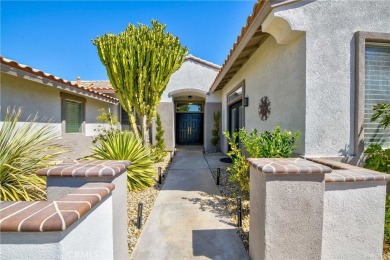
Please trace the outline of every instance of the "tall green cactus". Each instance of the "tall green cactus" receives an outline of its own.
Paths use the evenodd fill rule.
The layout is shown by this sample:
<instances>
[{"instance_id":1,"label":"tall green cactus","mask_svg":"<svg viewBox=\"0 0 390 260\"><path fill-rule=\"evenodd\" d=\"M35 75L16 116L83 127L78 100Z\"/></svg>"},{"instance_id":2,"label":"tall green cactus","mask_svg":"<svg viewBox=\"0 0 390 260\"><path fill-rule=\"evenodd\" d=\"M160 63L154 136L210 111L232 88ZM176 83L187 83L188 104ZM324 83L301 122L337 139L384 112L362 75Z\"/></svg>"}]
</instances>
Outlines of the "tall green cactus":
<instances>
[{"instance_id":1,"label":"tall green cactus","mask_svg":"<svg viewBox=\"0 0 390 260\"><path fill-rule=\"evenodd\" d=\"M169 33L164 33L166 26L152 19L152 28L142 24L135 25L129 24L124 32L119 33L118 35L110 34L106 34L91 41L96 47L101 61L105 67L110 81L118 96L122 107L128 113L132 130L137 137L142 136L145 144L149 143L149 129L155 116L159 102L171 76L182 64L188 51L186 47L182 46L178 38ZM137 128L136 117L141 124L141 129Z\"/></svg>"}]
</instances>

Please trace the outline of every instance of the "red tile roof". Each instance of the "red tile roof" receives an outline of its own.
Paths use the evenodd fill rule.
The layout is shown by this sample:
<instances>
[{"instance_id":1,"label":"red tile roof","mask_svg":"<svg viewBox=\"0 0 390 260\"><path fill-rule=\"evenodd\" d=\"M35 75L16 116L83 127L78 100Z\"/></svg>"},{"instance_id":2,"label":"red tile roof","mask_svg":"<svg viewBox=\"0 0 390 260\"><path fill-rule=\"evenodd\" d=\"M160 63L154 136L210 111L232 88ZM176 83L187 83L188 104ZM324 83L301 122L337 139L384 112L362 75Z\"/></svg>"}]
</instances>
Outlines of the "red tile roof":
<instances>
[{"instance_id":1,"label":"red tile roof","mask_svg":"<svg viewBox=\"0 0 390 260\"><path fill-rule=\"evenodd\" d=\"M83 87L88 88L94 90L101 90L99 91L108 90L112 90L113 88L109 80L81 80L79 85ZM192 55L187 55L184 60L191 60L213 68L218 70L222 67L221 66L199 58ZM77 81L72 81L72 83L77 83Z\"/></svg>"},{"instance_id":2,"label":"red tile roof","mask_svg":"<svg viewBox=\"0 0 390 260\"><path fill-rule=\"evenodd\" d=\"M221 66L218 65L205 60L201 59L190 54L185 57L185 60L192 60L203 64L208 66L219 70L220 68L221 70Z\"/></svg>"},{"instance_id":3,"label":"red tile roof","mask_svg":"<svg viewBox=\"0 0 390 260\"><path fill-rule=\"evenodd\" d=\"M42 71L19 63L19 62L13 60L7 59L2 56L0 56L0 63L32 74L60 83L64 84L71 87L87 92L91 93L98 96L102 97L111 101L117 103L119 100L113 97L97 91L90 89L90 88L78 85L77 84L72 82Z\"/></svg>"}]
</instances>

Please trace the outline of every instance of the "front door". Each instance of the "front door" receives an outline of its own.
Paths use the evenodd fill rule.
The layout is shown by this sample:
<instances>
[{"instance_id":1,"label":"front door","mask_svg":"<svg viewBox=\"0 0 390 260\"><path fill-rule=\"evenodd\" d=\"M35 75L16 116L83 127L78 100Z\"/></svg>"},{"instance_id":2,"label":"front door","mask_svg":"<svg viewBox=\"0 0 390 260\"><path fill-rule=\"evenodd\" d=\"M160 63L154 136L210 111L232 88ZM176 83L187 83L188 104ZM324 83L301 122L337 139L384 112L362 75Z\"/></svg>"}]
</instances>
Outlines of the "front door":
<instances>
[{"instance_id":1,"label":"front door","mask_svg":"<svg viewBox=\"0 0 390 260\"><path fill-rule=\"evenodd\" d=\"M203 134L203 113L176 113L176 144L202 144Z\"/></svg>"}]
</instances>

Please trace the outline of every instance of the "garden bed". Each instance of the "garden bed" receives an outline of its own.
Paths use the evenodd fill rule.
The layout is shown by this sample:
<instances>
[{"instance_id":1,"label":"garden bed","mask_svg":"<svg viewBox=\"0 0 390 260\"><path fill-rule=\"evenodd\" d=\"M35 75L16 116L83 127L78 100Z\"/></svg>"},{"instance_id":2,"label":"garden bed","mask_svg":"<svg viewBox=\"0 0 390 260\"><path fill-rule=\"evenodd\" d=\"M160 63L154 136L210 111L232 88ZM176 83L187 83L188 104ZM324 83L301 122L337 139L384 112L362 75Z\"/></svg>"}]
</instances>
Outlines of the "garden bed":
<instances>
[{"instance_id":1,"label":"garden bed","mask_svg":"<svg viewBox=\"0 0 390 260\"><path fill-rule=\"evenodd\" d=\"M226 206L227 210L231 216L231 219L233 223L237 224L237 196L239 196L239 190L237 186L228 181L229 173L225 169L221 169L220 180L220 185L217 186L221 195L226 200ZM249 200L245 199L242 199L243 212L242 221L242 228L237 228L237 232L244 245L245 248L248 252L249 248ZM217 169L211 169L212 175L215 181L217 177Z\"/></svg>"},{"instance_id":2,"label":"garden bed","mask_svg":"<svg viewBox=\"0 0 390 260\"><path fill-rule=\"evenodd\" d=\"M156 163L154 164L155 172L155 178L156 182L155 185L144 190L138 191L133 191L127 192L128 218L128 253L130 257L134 249L142 231L144 225L150 213L159 192L164 182L165 178L164 177L162 181L162 185L158 184L158 167L162 167L162 173L166 175L167 174L170 161L169 152L164 161L165 162ZM140 202L143 203L143 214L142 225L140 229L137 228L137 219L138 205Z\"/></svg>"}]
</instances>

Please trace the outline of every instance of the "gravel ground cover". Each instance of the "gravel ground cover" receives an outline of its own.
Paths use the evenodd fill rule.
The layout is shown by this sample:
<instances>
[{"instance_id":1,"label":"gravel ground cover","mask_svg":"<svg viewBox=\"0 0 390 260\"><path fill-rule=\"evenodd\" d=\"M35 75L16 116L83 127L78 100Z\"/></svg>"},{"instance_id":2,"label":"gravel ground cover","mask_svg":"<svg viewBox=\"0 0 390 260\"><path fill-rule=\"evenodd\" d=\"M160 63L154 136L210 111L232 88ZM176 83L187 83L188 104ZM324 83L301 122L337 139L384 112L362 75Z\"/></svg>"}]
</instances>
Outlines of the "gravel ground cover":
<instances>
[{"instance_id":1,"label":"gravel ground cover","mask_svg":"<svg viewBox=\"0 0 390 260\"><path fill-rule=\"evenodd\" d=\"M220 180L220 185L217 186L219 191L226 201L226 207L228 211L231 216L232 223L237 223L237 197L240 193L237 186L228 181L229 173L225 169L221 169ZM242 228L237 228L237 232L242 241L244 245L247 252L249 248L249 200L242 199L242 210L243 208L242 216ZM217 169L211 169L212 175L216 182L217 176ZM218 153L214 155L220 156L225 154ZM213 154L207 154L207 156L212 156Z\"/></svg>"},{"instance_id":2,"label":"gravel ground cover","mask_svg":"<svg viewBox=\"0 0 390 260\"><path fill-rule=\"evenodd\" d=\"M143 226L145 223L150 213L159 192L163 184L167 174L170 162L170 157L168 152L168 154L163 162L157 163L154 165L155 171L155 178L156 182L154 186L153 186L141 191L133 191L127 192L128 216L128 252L130 257L142 231ZM140 229L137 228L137 219L138 205L140 202L143 203L143 214L142 225ZM162 167L162 173L166 176L162 180L162 184L158 184L158 167Z\"/></svg>"}]
</instances>

